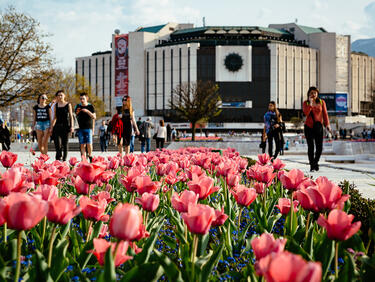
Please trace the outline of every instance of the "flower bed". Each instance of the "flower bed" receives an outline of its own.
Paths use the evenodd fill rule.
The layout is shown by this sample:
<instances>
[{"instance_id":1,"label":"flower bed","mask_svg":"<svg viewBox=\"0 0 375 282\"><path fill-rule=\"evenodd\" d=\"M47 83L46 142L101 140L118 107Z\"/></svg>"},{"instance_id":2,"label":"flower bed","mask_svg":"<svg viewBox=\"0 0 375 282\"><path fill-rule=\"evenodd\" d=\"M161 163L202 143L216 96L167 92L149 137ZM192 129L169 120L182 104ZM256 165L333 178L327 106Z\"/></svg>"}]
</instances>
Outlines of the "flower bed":
<instances>
[{"instance_id":1,"label":"flower bed","mask_svg":"<svg viewBox=\"0 0 375 282\"><path fill-rule=\"evenodd\" d=\"M0 238L0 280L49 281L149 281L153 280L186 281L229 280L254 281L262 277L267 281L345 281L370 279L375 265L374 260L364 246L358 233L361 223L353 221L353 216L346 214L350 207L350 201L346 191L324 177L314 179L306 178L300 170L284 170L285 165L278 159L271 162L267 154L259 155L257 163L248 168L248 161L231 149L186 148L174 151L167 150L152 152L146 154L94 158L93 163L79 162L74 158L67 163L49 161L47 156L39 156L29 169L16 162L17 155L3 151L0 160L7 169L0 177L0 224L2 230Z\"/></svg>"}]
</instances>

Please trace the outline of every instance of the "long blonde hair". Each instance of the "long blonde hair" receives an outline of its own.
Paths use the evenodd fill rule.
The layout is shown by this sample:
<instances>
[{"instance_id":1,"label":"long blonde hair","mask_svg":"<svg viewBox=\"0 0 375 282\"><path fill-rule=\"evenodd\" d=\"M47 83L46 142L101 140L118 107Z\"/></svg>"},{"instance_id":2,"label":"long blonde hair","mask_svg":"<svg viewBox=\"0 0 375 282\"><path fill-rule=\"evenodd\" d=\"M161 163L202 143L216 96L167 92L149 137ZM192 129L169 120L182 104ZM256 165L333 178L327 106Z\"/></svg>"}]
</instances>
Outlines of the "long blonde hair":
<instances>
[{"instance_id":1,"label":"long blonde hair","mask_svg":"<svg viewBox=\"0 0 375 282\"><path fill-rule=\"evenodd\" d=\"M123 113L126 108L127 108L128 109L130 113L130 117L133 118L133 109L131 99L130 97L126 97L127 101L126 99L126 107L125 107L123 103L122 105L122 111Z\"/></svg>"}]
</instances>

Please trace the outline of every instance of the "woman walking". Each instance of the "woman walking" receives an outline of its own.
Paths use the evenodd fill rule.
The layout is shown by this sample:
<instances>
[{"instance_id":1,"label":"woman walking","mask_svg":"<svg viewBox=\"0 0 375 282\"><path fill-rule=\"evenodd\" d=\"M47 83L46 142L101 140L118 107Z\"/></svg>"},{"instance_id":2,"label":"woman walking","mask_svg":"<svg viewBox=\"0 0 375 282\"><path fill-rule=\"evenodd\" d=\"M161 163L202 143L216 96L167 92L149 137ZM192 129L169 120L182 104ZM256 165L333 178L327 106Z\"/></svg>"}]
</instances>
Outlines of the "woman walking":
<instances>
[{"instance_id":1,"label":"woman walking","mask_svg":"<svg viewBox=\"0 0 375 282\"><path fill-rule=\"evenodd\" d=\"M74 123L71 104L65 100L65 94L61 89L55 93L56 102L53 106L52 110L55 114L51 126L53 139L54 141L56 153L56 160L62 161L66 161L67 158L69 134L73 133L74 131L73 125Z\"/></svg>"},{"instance_id":2,"label":"woman walking","mask_svg":"<svg viewBox=\"0 0 375 282\"><path fill-rule=\"evenodd\" d=\"M278 110L274 101L270 101L268 107L268 111L264 114L264 119L263 140L268 139L268 154L272 159L276 159L280 151L281 139L282 130L281 129L282 118L280 113ZM273 154L273 139L275 142L276 148Z\"/></svg>"},{"instance_id":3,"label":"woman walking","mask_svg":"<svg viewBox=\"0 0 375 282\"><path fill-rule=\"evenodd\" d=\"M34 114L32 130L36 130L38 145L39 151L43 154L47 154L48 150L48 139L50 135L51 122L52 118L52 114L50 106L47 103L47 95L43 94L39 94L37 101L37 105L33 106L33 114Z\"/></svg>"},{"instance_id":4,"label":"woman walking","mask_svg":"<svg viewBox=\"0 0 375 282\"><path fill-rule=\"evenodd\" d=\"M319 160L322 152L323 138L323 123L327 130L331 131L326 105L324 101L318 97L320 91L315 87L310 87L308 91L308 100L304 101L303 106L303 112L306 117L304 128L305 137L307 142L308 148L308 155L310 167L311 172L319 170Z\"/></svg>"},{"instance_id":5,"label":"woman walking","mask_svg":"<svg viewBox=\"0 0 375 282\"><path fill-rule=\"evenodd\" d=\"M159 123L159 125L157 129L156 136L156 148L158 149L162 149L164 148L164 144L167 136L167 129L164 123L164 120L160 120Z\"/></svg>"},{"instance_id":6,"label":"woman walking","mask_svg":"<svg viewBox=\"0 0 375 282\"><path fill-rule=\"evenodd\" d=\"M135 131L135 135L139 135L139 131L134 117L134 113L130 97L124 97L122 100L122 106L120 114L120 118L122 123L122 130L120 130L121 134L118 138L117 142L119 151L122 157L123 150L123 146L125 146L125 154L129 154L130 148L131 137L132 131L132 127ZM121 127L121 122L120 125Z\"/></svg>"}]
</instances>

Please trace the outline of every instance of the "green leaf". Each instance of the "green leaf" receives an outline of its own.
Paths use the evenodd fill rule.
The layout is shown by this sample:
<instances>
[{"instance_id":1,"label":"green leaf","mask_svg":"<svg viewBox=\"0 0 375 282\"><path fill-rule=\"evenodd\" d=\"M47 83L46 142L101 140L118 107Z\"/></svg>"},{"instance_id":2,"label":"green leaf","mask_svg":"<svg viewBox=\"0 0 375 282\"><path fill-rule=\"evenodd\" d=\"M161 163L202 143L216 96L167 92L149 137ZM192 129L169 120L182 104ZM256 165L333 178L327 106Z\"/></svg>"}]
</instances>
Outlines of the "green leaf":
<instances>
[{"instance_id":1,"label":"green leaf","mask_svg":"<svg viewBox=\"0 0 375 282\"><path fill-rule=\"evenodd\" d=\"M320 245L315 253L315 260L319 260L322 264L323 276L323 280L325 279L335 254L335 246L334 241L329 239L325 234Z\"/></svg>"},{"instance_id":2,"label":"green leaf","mask_svg":"<svg viewBox=\"0 0 375 282\"><path fill-rule=\"evenodd\" d=\"M164 254L156 250L154 250L155 253L157 257L165 272L165 275L168 277L169 281L174 281L183 282L182 276L180 271L174 262L173 262Z\"/></svg>"},{"instance_id":3,"label":"green leaf","mask_svg":"<svg viewBox=\"0 0 375 282\"><path fill-rule=\"evenodd\" d=\"M312 257L310 257L310 254L305 251L293 237L287 236L287 244L286 249L291 252L296 254L300 254L304 259L308 260L312 260Z\"/></svg>"},{"instance_id":4,"label":"green leaf","mask_svg":"<svg viewBox=\"0 0 375 282\"><path fill-rule=\"evenodd\" d=\"M50 273L46 259L42 253L38 250L35 250L35 262L32 267L30 273L30 281L41 281L52 282L54 281L51 276Z\"/></svg>"},{"instance_id":5,"label":"green leaf","mask_svg":"<svg viewBox=\"0 0 375 282\"><path fill-rule=\"evenodd\" d=\"M209 233L206 234L202 236L199 236L198 249L198 255L196 256L203 256L207 247L210 237Z\"/></svg>"},{"instance_id":6,"label":"green leaf","mask_svg":"<svg viewBox=\"0 0 375 282\"><path fill-rule=\"evenodd\" d=\"M69 264L69 260L66 255L69 243L66 239L62 240L61 239L53 249L53 255L51 265L51 274L53 279L56 280L60 275L63 270L64 272L66 268Z\"/></svg>"},{"instance_id":7,"label":"green leaf","mask_svg":"<svg viewBox=\"0 0 375 282\"><path fill-rule=\"evenodd\" d=\"M313 257L313 253L314 249L313 246L314 240L314 226L312 223L309 227L309 228L306 240L305 240L303 248L311 257Z\"/></svg>"},{"instance_id":8,"label":"green leaf","mask_svg":"<svg viewBox=\"0 0 375 282\"><path fill-rule=\"evenodd\" d=\"M356 277L355 276L355 262L353 256L349 254L348 255L347 251L344 257L344 265L339 271L338 281L343 282L357 281Z\"/></svg>"},{"instance_id":9,"label":"green leaf","mask_svg":"<svg viewBox=\"0 0 375 282\"><path fill-rule=\"evenodd\" d=\"M200 281L204 282L207 281L215 265L217 265L218 261L221 256L224 246L224 244L220 244L213 254L210 258L208 262L204 265L201 272Z\"/></svg>"},{"instance_id":10,"label":"green leaf","mask_svg":"<svg viewBox=\"0 0 375 282\"><path fill-rule=\"evenodd\" d=\"M154 248L154 246L158 237L159 232L162 226L163 226L164 216L163 216L159 224L157 224L155 228L150 231L152 235L148 238L142 249L142 251L141 253L137 255L135 259L137 263L141 265L142 264L147 263Z\"/></svg>"},{"instance_id":11,"label":"green leaf","mask_svg":"<svg viewBox=\"0 0 375 282\"><path fill-rule=\"evenodd\" d=\"M105 255L105 260L104 271L100 276L98 280L100 282L110 282L108 281L115 282L116 280L116 276L114 260L111 249L109 247Z\"/></svg>"},{"instance_id":12,"label":"green leaf","mask_svg":"<svg viewBox=\"0 0 375 282\"><path fill-rule=\"evenodd\" d=\"M63 239L66 237L70 229L71 223L71 221L69 221L65 226L63 230L60 234L60 238Z\"/></svg>"},{"instance_id":13,"label":"green leaf","mask_svg":"<svg viewBox=\"0 0 375 282\"><path fill-rule=\"evenodd\" d=\"M364 245L364 244L361 238L358 234L354 234L352 237L345 241L340 243L341 247L344 249L351 248L356 251L359 252L366 252Z\"/></svg>"},{"instance_id":14,"label":"green leaf","mask_svg":"<svg viewBox=\"0 0 375 282\"><path fill-rule=\"evenodd\" d=\"M156 281L163 275L163 271L162 267L158 264L153 262L154 263L148 263L140 265L136 265L125 274L121 280L121 282L127 282L132 281L143 282Z\"/></svg>"}]
</instances>

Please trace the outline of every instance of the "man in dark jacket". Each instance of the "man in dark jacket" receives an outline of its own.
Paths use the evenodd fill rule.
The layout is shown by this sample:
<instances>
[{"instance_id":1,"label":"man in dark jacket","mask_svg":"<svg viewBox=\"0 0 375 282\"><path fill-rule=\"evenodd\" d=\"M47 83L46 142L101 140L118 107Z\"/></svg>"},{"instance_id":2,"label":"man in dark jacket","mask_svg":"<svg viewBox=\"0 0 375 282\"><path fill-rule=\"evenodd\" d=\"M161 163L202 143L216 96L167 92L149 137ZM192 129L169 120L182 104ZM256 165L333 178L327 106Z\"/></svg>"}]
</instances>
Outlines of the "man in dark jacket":
<instances>
[{"instance_id":1,"label":"man in dark jacket","mask_svg":"<svg viewBox=\"0 0 375 282\"><path fill-rule=\"evenodd\" d=\"M0 142L2 146L2 150L10 151L10 133L7 127L2 119L0 117Z\"/></svg>"}]
</instances>

